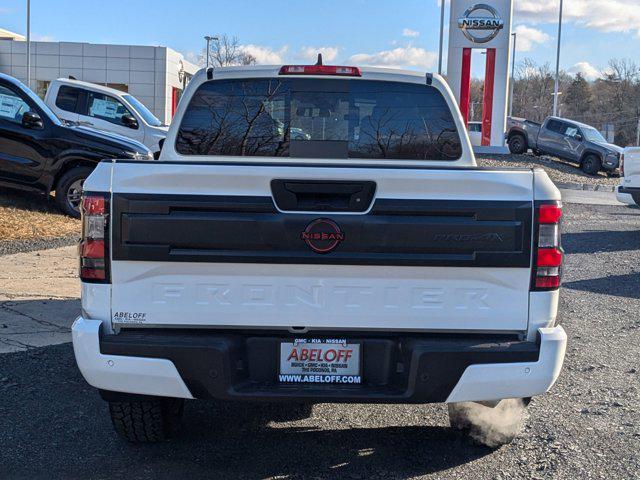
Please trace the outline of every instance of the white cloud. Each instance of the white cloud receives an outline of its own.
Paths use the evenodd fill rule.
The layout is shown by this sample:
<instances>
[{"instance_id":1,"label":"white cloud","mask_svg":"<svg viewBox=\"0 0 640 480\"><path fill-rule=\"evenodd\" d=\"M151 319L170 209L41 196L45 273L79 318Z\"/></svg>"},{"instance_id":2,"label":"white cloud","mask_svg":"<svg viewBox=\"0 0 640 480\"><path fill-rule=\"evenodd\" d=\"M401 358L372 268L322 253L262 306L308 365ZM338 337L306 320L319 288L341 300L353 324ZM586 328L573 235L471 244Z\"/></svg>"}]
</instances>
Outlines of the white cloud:
<instances>
[{"instance_id":1,"label":"white cloud","mask_svg":"<svg viewBox=\"0 0 640 480\"><path fill-rule=\"evenodd\" d=\"M331 62L336 59L339 52L339 47L332 46L318 47L304 46L296 56L296 58L315 62L317 58L317 53L322 53L323 62Z\"/></svg>"},{"instance_id":2,"label":"white cloud","mask_svg":"<svg viewBox=\"0 0 640 480\"><path fill-rule=\"evenodd\" d=\"M245 45L241 45L240 49L244 52L253 56L256 60L256 64L271 65L276 65L284 63L284 57L288 51L288 46L284 46L277 50L275 50L270 47L252 44Z\"/></svg>"},{"instance_id":3,"label":"white cloud","mask_svg":"<svg viewBox=\"0 0 640 480\"><path fill-rule=\"evenodd\" d=\"M563 21L574 23L581 26L607 32L634 32L640 37L640 2L636 0L565 0L563 8ZM526 21L530 23L557 23L558 17L558 0L514 0L514 17L516 21Z\"/></svg>"},{"instance_id":4,"label":"white cloud","mask_svg":"<svg viewBox=\"0 0 640 480\"><path fill-rule=\"evenodd\" d=\"M37 34L33 36L33 40L36 41L48 42L52 42L56 41L55 37L50 35L37 35Z\"/></svg>"},{"instance_id":5,"label":"white cloud","mask_svg":"<svg viewBox=\"0 0 640 480\"><path fill-rule=\"evenodd\" d=\"M600 71L588 62L584 61L577 63L568 69L568 73L574 74L580 73L585 79L590 80L594 80L601 77L602 75Z\"/></svg>"},{"instance_id":6,"label":"white cloud","mask_svg":"<svg viewBox=\"0 0 640 480\"><path fill-rule=\"evenodd\" d=\"M537 29L523 25L519 25L514 28L514 32L517 33L516 42L516 50L520 52L530 52L535 44L540 44L548 42L551 38L549 35Z\"/></svg>"},{"instance_id":7,"label":"white cloud","mask_svg":"<svg viewBox=\"0 0 640 480\"><path fill-rule=\"evenodd\" d=\"M404 28L402 34L405 37L412 37L414 38L419 36L420 34L420 32L416 30L413 30L408 28Z\"/></svg>"},{"instance_id":8,"label":"white cloud","mask_svg":"<svg viewBox=\"0 0 640 480\"><path fill-rule=\"evenodd\" d=\"M437 61L437 54L421 48L409 46L407 47L400 47L390 50L380 51L372 54L362 53L357 54L350 57L349 61L355 64L396 68L411 67L425 69L433 67Z\"/></svg>"}]
</instances>

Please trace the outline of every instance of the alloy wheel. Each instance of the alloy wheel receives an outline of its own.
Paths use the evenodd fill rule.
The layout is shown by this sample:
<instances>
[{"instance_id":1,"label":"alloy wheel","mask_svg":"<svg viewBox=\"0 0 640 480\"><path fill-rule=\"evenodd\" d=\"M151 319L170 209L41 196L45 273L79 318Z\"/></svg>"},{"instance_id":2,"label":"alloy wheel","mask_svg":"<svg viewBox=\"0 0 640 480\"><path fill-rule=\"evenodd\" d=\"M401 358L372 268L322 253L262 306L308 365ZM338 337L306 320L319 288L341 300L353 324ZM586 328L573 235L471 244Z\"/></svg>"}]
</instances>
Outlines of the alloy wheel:
<instances>
[{"instance_id":1,"label":"alloy wheel","mask_svg":"<svg viewBox=\"0 0 640 480\"><path fill-rule=\"evenodd\" d=\"M67 191L67 201L72 209L79 212L82 194L82 190L84 179L79 179L71 183Z\"/></svg>"}]
</instances>

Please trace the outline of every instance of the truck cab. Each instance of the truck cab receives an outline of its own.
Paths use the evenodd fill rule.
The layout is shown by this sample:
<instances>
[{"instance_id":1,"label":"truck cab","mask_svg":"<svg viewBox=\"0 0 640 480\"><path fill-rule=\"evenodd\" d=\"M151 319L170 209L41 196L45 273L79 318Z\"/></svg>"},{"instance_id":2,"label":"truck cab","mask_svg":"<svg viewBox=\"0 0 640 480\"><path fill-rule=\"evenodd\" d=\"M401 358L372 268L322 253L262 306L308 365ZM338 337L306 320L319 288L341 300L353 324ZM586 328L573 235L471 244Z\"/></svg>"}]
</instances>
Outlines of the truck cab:
<instances>
[{"instance_id":1,"label":"truck cab","mask_svg":"<svg viewBox=\"0 0 640 480\"><path fill-rule=\"evenodd\" d=\"M70 79L60 78L51 82L45 97L45 102L59 118L78 124L96 129L114 133L131 138L147 146L157 158L168 129L146 106L135 97L125 92L101 85Z\"/></svg>"},{"instance_id":2,"label":"truck cab","mask_svg":"<svg viewBox=\"0 0 640 480\"><path fill-rule=\"evenodd\" d=\"M84 235L80 246L83 313L73 325L74 350L80 371L108 402L116 431L131 441L155 441L168 437L186 399L317 402L448 403L454 427L473 421L461 407L466 402L482 402L489 410L505 399L530 397L546 392L559 376L566 346L565 330L555 324L562 260L559 224L562 213L559 192L541 169L478 169L462 119L450 89L439 75L352 66L288 65L219 68L200 71L189 83L158 161L150 164L118 160L103 162L87 183L84 200ZM149 425L144 431L131 428L137 424Z\"/></svg>"}]
</instances>

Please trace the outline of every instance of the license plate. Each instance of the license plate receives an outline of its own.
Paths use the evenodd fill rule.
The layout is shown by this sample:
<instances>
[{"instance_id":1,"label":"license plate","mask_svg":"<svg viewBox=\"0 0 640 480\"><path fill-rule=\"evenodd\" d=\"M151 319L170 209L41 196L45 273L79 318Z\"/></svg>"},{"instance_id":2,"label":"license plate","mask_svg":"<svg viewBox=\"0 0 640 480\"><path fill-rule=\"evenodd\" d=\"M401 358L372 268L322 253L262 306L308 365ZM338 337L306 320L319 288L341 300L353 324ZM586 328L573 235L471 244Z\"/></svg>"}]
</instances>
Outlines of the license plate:
<instances>
[{"instance_id":1,"label":"license plate","mask_svg":"<svg viewBox=\"0 0 640 480\"><path fill-rule=\"evenodd\" d=\"M279 381L286 383L318 383L361 384L361 345L357 343L350 343L342 339L297 339L289 342L282 342L280 346L280 362Z\"/></svg>"}]
</instances>

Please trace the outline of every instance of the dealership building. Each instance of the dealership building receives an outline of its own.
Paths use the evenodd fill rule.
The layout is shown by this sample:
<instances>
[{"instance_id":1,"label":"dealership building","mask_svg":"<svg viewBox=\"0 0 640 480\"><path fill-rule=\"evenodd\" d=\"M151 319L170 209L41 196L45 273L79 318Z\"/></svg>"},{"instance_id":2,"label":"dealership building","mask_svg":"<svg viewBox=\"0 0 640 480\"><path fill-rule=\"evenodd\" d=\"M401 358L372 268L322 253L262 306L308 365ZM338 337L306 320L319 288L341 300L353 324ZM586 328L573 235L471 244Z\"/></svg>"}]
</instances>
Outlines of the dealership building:
<instances>
[{"instance_id":1,"label":"dealership building","mask_svg":"<svg viewBox=\"0 0 640 480\"><path fill-rule=\"evenodd\" d=\"M187 83L199 67L189 62L179 53L167 47L153 46L120 45L66 42L32 41L31 46L31 88L43 98L51 81L59 77L72 78L107 86L130 93L143 103L164 123L170 123L181 95ZM23 36L0 29L0 71L27 83L27 45Z\"/></svg>"}]
</instances>

